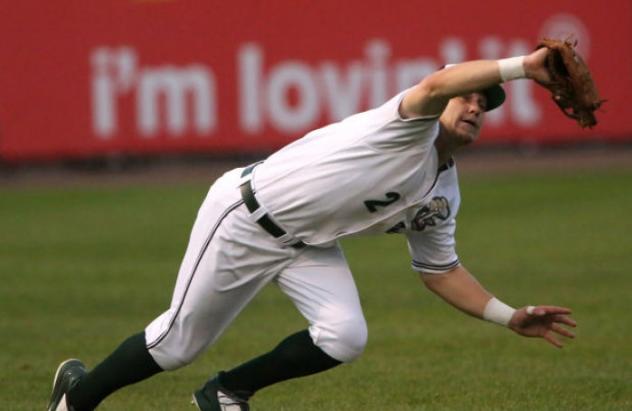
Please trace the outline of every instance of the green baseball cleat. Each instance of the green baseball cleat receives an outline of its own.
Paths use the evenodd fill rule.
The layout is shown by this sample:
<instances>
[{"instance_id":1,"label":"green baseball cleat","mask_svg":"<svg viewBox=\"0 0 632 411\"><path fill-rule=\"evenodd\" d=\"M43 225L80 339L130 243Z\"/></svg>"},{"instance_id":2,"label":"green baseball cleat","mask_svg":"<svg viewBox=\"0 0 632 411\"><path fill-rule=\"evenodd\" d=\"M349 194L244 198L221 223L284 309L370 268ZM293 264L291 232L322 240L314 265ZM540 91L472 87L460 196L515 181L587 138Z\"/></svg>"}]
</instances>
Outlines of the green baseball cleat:
<instances>
[{"instance_id":1,"label":"green baseball cleat","mask_svg":"<svg viewBox=\"0 0 632 411\"><path fill-rule=\"evenodd\" d=\"M192 401L194 405L196 405L200 411L249 411L250 409L247 401L238 397L234 394L229 392L221 387L217 377L210 380L200 389L194 392Z\"/></svg>"},{"instance_id":2,"label":"green baseball cleat","mask_svg":"<svg viewBox=\"0 0 632 411\"><path fill-rule=\"evenodd\" d=\"M73 410L66 404L66 394L77 382L87 374L87 371L84 364L80 361L76 359L68 359L60 364L56 372L54 379L52 392L47 411L69 411Z\"/></svg>"}]
</instances>

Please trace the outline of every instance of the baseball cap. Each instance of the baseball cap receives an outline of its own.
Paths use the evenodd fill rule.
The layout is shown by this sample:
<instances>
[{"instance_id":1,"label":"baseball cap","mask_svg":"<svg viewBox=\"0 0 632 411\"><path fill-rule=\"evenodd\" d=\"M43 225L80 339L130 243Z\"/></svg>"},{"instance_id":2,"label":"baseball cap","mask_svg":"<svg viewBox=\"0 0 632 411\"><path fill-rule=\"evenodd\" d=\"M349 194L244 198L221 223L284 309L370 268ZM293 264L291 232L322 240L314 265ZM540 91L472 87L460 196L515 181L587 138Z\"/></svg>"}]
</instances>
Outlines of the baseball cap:
<instances>
[{"instance_id":1,"label":"baseball cap","mask_svg":"<svg viewBox=\"0 0 632 411\"><path fill-rule=\"evenodd\" d=\"M480 91L486 97L487 103L486 112L490 111L502 105L506 98L506 94L503 88L498 84L497 84L490 87ZM441 69L450 67L456 64L445 64Z\"/></svg>"},{"instance_id":2,"label":"baseball cap","mask_svg":"<svg viewBox=\"0 0 632 411\"><path fill-rule=\"evenodd\" d=\"M486 98L487 102L487 106L485 112L490 111L502 105L506 98L506 94L503 88L498 84L490 87L486 89L482 90L482 94L484 94Z\"/></svg>"}]
</instances>

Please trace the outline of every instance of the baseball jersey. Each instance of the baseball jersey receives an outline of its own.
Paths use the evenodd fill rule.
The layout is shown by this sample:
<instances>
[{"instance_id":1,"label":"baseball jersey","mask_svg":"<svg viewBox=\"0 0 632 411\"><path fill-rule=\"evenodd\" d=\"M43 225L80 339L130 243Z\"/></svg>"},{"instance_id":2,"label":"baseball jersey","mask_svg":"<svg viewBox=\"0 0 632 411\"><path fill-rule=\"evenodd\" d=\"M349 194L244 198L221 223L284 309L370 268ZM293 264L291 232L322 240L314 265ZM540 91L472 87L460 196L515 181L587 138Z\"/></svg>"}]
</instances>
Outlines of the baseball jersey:
<instances>
[{"instance_id":1,"label":"baseball jersey","mask_svg":"<svg viewBox=\"0 0 632 411\"><path fill-rule=\"evenodd\" d=\"M446 258L428 258L430 246L418 244L422 238L430 237L429 243L437 243L440 234L418 233L413 230L416 213L432 202L440 176L438 170L438 156L433 144L439 132L438 116L403 119L398 110L407 89L377 108L350 116L341 121L313 131L275 153L255 169L252 179L253 188L260 203L285 230L309 245L327 245L344 236L388 232L402 222L408 234L411 253L415 261L424 265L441 266L447 264ZM450 231L449 225L440 224L445 230ZM454 251L445 253L455 258Z\"/></svg>"}]
</instances>

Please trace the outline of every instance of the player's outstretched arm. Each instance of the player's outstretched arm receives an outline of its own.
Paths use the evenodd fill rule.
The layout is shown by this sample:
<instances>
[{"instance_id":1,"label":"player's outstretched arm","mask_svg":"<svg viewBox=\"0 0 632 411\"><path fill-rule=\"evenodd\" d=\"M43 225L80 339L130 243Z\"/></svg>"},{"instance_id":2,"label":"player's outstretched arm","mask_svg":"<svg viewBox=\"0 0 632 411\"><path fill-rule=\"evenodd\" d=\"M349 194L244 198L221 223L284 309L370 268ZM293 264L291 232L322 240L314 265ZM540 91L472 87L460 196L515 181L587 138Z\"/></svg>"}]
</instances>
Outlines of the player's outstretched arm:
<instances>
[{"instance_id":1,"label":"player's outstretched arm","mask_svg":"<svg viewBox=\"0 0 632 411\"><path fill-rule=\"evenodd\" d=\"M562 344L555 334L574 339L574 334L563 326L575 327L576 323L570 316L571 310L567 308L554 306L529 306L515 310L493 297L469 272L464 266L458 266L451 271L440 274L422 274L421 277L427 288L458 309L472 316L506 326L522 336L531 337L540 337L556 347L561 347Z\"/></svg>"},{"instance_id":2,"label":"player's outstretched arm","mask_svg":"<svg viewBox=\"0 0 632 411\"><path fill-rule=\"evenodd\" d=\"M400 112L403 117L408 118L423 116L440 115L451 98L472 93L506 81L522 78L532 79L541 84L546 84L551 80L544 61L550 50L541 48L526 56L517 57L499 60L478 60L461 63L438 71L426 77L406 94L400 107Z\"/></svg>"}]
</instances>

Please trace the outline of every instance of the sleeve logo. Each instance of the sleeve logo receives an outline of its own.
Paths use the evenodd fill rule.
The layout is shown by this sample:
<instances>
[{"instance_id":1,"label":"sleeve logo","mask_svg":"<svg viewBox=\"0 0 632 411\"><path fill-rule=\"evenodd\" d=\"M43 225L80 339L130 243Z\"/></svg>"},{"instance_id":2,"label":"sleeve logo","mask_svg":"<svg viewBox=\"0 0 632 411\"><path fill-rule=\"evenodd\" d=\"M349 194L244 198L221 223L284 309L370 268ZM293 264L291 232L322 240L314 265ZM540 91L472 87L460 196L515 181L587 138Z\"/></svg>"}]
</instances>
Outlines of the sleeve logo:
<instances>
[{"instance_id":1,"label":"sleeve logo","mask_svg":"<svg viewBox=\"0 0 632 411\"><path fill-rule=\"evenodd\" d=\"M440 197L435 197L427 204L422 207L411 221L411 229L417 231L422 231L429 226L434 226L437 224L438 220L443 221L449 218L451 213L448 200L442 196Z\"/></svg>"}]
</instances>

